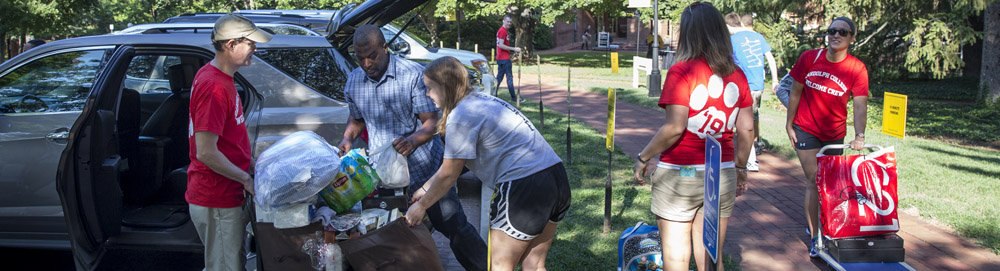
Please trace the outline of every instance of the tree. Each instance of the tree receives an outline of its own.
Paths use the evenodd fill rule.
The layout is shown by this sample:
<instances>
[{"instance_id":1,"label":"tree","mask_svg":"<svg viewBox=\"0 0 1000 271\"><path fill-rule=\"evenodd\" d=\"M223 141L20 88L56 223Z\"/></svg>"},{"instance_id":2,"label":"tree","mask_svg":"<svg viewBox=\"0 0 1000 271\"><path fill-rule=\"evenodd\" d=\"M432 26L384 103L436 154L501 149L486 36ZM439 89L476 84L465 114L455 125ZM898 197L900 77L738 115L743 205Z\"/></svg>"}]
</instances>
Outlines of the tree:
<instances>
[{"instance_id":1,"label":"tree","mask_svg":"<svg viewBox=\"0 0 1000 271\"><path fill-rule=\"evenodd\" d=\"M74 24L80 17L79 10L88 10L97 4L97 0L64 0L44 1L22 0L13 0L11 1L0 1L0 10L4 10L0 18L0 37L3 41L0 44L4 49L4 56L8 57L21 51L7 52L8 42L11 37L18 37L22 45L28 35L42 37L62 34L64 29Z\"/></svg>"},{"instance_id":2,"label":"tree","mask_svg":"<svg viewBox=\"0 0 1000 271\"><path fill-rule=\"evenodd\" d=\"M480 19L500 21L503 15L510 15L513 23L514 46L526 49L526 54L531 55L534 51L531 38L534 34L535 25L541 24L552 26L557 20L568 21L573 17L575 8L587 3L614 2L623 5L620 1L602 0L501 0L492 3L470 0L438 0L435 16L442 18L449 12L460 8L467 19Z\"/></svg>"},{"instance_id":3,"label":"tree","mask_svg":"<svg viewBox=\"0 0 1000 271\"><path fill-rule=\"evenodd\" d=\"M726 0L720 2L724 12L757 13L758 17L755 25L766 30L765 36L770 39L779 39L785 48L776 47L776 51L786 50L779 57L786 66L804 50L821 46L823 25L812 31L804 31L802 26L810 22L828 23L835 17L844 16L852 18L857 24L857 38L850 52L869 65L870 77L876 81L899 78L915 77L944 78L960 70L965 65L961 58L961 46L975 42L982 35L972 29L969 18L980 14L986 7L987 0L948 0L926 1L892 0L820 0L807 2L783 0L742 1ZM791 29L787 23L796 24Z\"/></svg>"},{"instance_id":4,"label":"tree","mask_svg":"<svg viewBox=\"0 0 1000 271\"><path fill-rule=\"evenodd\" d=\"M1000 101L1000 1L994 1L986 9L984 13L985 18L983 44L982 67L980 79L981 93L985 101L995 103Z\"/></svg>"}]
</instances>

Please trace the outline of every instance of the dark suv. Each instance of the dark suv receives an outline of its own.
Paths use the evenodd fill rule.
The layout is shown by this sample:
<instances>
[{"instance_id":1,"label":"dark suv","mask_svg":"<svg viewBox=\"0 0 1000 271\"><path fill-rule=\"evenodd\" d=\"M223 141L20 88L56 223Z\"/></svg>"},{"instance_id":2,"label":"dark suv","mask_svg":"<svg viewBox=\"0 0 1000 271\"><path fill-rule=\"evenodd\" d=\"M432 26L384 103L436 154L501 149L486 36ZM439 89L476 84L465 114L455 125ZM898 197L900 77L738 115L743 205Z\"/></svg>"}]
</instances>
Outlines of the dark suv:
<instances>
[{"instance_id":1,"label":"dark suv","mask_svg":"<svg viewBox=\"0 0 1000 271\"><path fill-rule=\"evenodd\" d=\"M92 36L55 41L26 52L0 65L0 243L0 247L71 248L79 270L96 269L108 247L201 252L203 248L189 219L184 198L188 157L188 99L194 73L214 57L208 31L164 31ZM350 36L356 26L368 23L382 25L418 6L425 1L373 0L362 4L346 16L336 35L327 36L275 35L271 42L259 44L252 65L242 69L233 77L247 117L248 131L255 156L281 137L296 131L312 130L332 143L340 142L349 114L343 95L346 75L357 66L349 55Z\"/></svg>"}]
</instances>

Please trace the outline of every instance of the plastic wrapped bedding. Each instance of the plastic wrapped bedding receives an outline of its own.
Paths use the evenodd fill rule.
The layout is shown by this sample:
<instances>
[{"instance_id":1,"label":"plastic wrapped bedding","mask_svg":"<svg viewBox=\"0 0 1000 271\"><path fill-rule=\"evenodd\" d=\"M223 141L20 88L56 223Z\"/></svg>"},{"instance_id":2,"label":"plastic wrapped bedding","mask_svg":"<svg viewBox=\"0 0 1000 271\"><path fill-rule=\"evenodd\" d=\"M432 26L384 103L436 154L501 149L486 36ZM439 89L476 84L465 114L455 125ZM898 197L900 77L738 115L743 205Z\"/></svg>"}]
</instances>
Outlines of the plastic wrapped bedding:
<instances>
[{"instance_id":1,"label":"plastic wrapped bedding","mask_svg":"<svg viewBox=\"0 0 1000 271\"><path fill-rule=\"evenodd\" d=\"M286 136L271 146L260 155L256 164L255 179L255 202L264 209L288 206L297 203L314 202L319 191L331 184L337 174L341 160L335 147L331 146L320 136L311 131L299 131Z\"/></svg>"}]
</instances>

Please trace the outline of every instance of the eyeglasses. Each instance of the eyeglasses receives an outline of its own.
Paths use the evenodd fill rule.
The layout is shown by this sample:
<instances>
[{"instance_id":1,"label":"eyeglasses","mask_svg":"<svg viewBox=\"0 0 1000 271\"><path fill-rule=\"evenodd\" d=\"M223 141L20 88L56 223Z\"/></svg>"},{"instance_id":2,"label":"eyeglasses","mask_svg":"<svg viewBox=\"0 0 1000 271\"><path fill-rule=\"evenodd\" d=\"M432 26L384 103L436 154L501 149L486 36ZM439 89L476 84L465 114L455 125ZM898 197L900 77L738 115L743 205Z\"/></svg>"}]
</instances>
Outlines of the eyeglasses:
<instances>
[{"instance_id":1,"label":"eyeglasses","mask_svg":"<svg viewBox=\"0 0 1000 271\"><path fill-rule=\"evenodd\" d=\"M826 32L828 35L833 36L838 33L840 34L838 35L845 37L851 35L853 35L853 32L849 30L844 29L829 28Z\"/></svg>"}]
</instances>

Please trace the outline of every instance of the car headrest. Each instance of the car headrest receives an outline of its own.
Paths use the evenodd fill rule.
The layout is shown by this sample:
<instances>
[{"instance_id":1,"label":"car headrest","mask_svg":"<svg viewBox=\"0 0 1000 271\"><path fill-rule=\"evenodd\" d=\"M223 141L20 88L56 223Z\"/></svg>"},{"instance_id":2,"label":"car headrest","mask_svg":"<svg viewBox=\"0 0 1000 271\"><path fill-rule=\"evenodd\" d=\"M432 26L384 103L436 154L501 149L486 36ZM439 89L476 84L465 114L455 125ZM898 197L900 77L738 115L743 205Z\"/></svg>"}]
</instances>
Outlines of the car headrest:
<instances>
[{"instance_id":1,"label":"car headrest","mask_svg":"<svg viewBox=\"0 0 1000 271\"><path fill-rule=\"evenodd\" d=\"M183 63L168 67L168 73L171 92L176 94L190 92L196 71L197 71L195 65L187 63Z\"/></svg>"}]
</instances>

